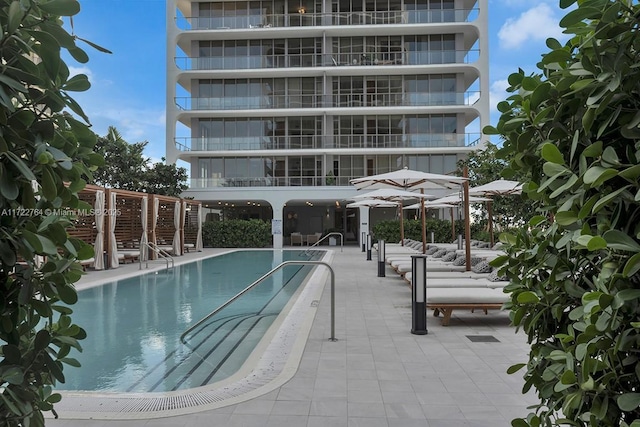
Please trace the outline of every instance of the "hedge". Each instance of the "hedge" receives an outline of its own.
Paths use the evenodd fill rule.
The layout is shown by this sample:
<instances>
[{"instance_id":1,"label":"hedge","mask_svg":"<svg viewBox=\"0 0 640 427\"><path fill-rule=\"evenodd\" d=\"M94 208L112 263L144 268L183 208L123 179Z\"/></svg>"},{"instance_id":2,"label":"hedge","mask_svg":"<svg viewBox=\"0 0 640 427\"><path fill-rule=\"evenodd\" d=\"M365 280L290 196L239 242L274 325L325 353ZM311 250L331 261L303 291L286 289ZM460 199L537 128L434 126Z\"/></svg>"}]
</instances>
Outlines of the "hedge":
<instances>
[{"instance_id":1,"label":"hedge","mask_svg":"<svg viewBox=\"0 0 640 427\"><path fill-rule=\"evenodd\" d=\"M431 242L431 232L434 232L434 242L452 242L452 238L451 221L430 219L426 220L427 240ZM400 223L397 219L378 222L373 228L373 235L376 240L383 239L388 242L400 242ZM404 234L406 238L417 240L422 240L421 220L404 220ZM473 223L471 226L471 238L479 240L488 240L488 234L484 229L484 224L480 223ZM464 221L460 220L455 222L456 226L456 236L459 234L464 234Z\"/></svg>"},{"instance_id":2,"label":"hedge","mask_svg":"<svg viewBox=\"0 0 640 427\"><path fill-rule=\"evenodd\" d=\"M215 221L205 222L202 229L203 243L204 247L231 248L260 248L272 246L271 224L262 220L252 219L250 220L235 220Z\"/></svg>"}]
</instances>

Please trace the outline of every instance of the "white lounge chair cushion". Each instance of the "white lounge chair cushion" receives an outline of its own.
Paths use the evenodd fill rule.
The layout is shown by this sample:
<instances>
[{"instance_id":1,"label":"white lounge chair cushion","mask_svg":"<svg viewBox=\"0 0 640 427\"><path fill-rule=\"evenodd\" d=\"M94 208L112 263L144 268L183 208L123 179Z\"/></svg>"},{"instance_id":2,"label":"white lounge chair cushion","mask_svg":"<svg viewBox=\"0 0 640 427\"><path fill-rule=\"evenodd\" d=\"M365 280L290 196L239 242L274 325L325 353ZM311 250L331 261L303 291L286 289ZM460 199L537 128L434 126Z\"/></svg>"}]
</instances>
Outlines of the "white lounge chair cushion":
<instances>
[{"instance_id":1,"label":"white lounge chair cushion","mask_svg":"<svg viewBox=\"0 0 640 427\"><path fill-rule=\"evenodd\" d=\"M459 289L451 288L429 288L427 291L427 304L499 304L507 302L510 299L508 294L503 293L501 289L481 288L463 288Z\"/></svg>"},{"instance_id":2,"label":"white lounge chair cushion","mask_svg":"<svg viewBox=\"0 0 640 427\"><path fill-rule=\"evenodd\" d=\"M453 266L449 264L444 264L440 265L428 265L428 271L435 272L462 272L466 270L466 266ZM399 274L407 273L412 271L412 267L411 263L406 263L400 264L394 267Z\"/></svg>"},{"instance_id":3,"label":"white lounge chair cushion","mask_svg":"<svg viewBox=\"0 0 640 427\"><path fill-rule=\"evenodd\" d=\"M484 277L475 277L467 275L475 273L459 272L427 272L427 289L445 288L449 289L462 288L481 288L496 289L500 290L510 283L508 281L491 281ZM404 279L409 283L411 283L412 277L412 272L410 271L404 274ZM463 277L456 277L453 275L458 275ZM439 275L446 275L444 277Z\"/></svg>"}]
</instances>

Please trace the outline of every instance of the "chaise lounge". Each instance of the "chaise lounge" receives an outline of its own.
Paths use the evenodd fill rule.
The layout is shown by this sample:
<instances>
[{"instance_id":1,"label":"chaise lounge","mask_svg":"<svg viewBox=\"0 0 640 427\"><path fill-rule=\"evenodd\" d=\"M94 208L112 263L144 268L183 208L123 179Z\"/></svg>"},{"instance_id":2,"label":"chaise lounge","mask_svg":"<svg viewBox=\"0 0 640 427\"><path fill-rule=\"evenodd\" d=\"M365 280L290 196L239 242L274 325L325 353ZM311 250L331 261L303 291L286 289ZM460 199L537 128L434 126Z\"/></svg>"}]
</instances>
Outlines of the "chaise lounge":
<instances>
[{"instance_id":1,"label":"chaise lounge","mask_svg":"<svg viewBox=\"0 0 640 427\"><path fill-rule=\"evenodd\" d=\"M491 309L501 309L504 303L509 300L509 295L504 293L502 289L482 288L465 288L429 288L427 292L426 304L428 309L434 309L434 316L438 317L440 313L444 314L441 322L442 326L448 326L454 309L469 309L471 310L480 309L486 312Z\"/></svg>"}]
</instances>

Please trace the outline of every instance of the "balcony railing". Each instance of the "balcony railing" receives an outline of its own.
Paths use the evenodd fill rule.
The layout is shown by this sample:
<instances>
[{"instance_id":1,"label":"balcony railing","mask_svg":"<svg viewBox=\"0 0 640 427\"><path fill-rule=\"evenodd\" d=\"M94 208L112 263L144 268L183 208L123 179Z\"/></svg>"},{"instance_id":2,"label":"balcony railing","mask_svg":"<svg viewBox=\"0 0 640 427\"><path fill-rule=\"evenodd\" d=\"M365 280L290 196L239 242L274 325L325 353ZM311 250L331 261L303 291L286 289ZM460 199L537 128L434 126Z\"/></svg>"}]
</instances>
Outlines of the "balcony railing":
<instances>
[{"instance_id":1,"label":"balcony railing","mask_svg":"<svg viewBox=\"0 0 640 427\"><path fill-rule=\"evenodd\" d=\"M425 10L364 12L341 12L324 14L320 13L264 14L222 17L176 17L176 23L179 29L185 31L210 30L248 29L311 26L336 26L414 24L443 23L454 23L471 22L478 18L478 8L467 9Z\"/></svg>"},{"instance_id":2,"label":"balcony railing","mask_svg":"<svg viewBox=\"0 0 640 427\"><path fill-rule=\"evenodd\" d=\"M479 56L479 50L442 50L426 52L408 52L404 53L398 52L373 53L325 54L295 54L251 55L220 57L176 57L175 62L178 68L185 71L194 70L222 70L245 69L314 67L329 66L387 66L410 65L459 64L475 62Z\"/></svg>"},{"instance_id":3,"label":"balcony railing","mask_svg":"<svg viewBox=\"0 0 640 427\"><path fill-rule=\"evenodd\" d=\"M471 91L467 92L446 92L402 94L364 94L360 93L333 95L333 102L325 102L323 95L269 95L249 97L175 97L175 103L180 109L188 111L215 110L273 109L351 107L379 107L402 106L433 106L456 105L471 105L477 101L480 95L480 91Z\"/></svg>"},{"instance_id":4,"label":"balcony railing","mask_svg":"<svg viewBox=\"0 0 640 427\"><path fill-rule=\"evenodd\" d=\"M424 133L422 134L389 134L363 135L359 134L322 136L314 135L267 137L249 137L219 138L209 137L193 138L185 137L175 138L176 148L181 151L211 151L215 152L228 151L273 150L324 149L328 148L337 149L404 148L466 147L476 145L481 135L477 133Z\"/></svg>"},{"instance_id":5,"label":"balcony railing","mask_svg":"<svg viewBox=\"0 0 640 427\"><path fill-rule=\"evenodd\" d=\"M316 108L323 107L322 95L295 95L270 95L250 97L220 97L202 98L180 97L176 97L176 104L180 109L187 110L227 110L250 109L304 108Z\"/></svg>"},{"instance_id":6,"label":"balcony railing","mask_svg":"<svg viewBox=\"0 0 640 427\"><path fill-rule=\"evenodd\" d=\"M310 186L314 187L325 186L348 186L350 180L357 177L353 176L328 177L311 175L313 176L281 177L257 177L235 178L191 178L190 183L190 189L197 189L223 187L272 187L295 186Z\"/></svg>"}]
</instances>

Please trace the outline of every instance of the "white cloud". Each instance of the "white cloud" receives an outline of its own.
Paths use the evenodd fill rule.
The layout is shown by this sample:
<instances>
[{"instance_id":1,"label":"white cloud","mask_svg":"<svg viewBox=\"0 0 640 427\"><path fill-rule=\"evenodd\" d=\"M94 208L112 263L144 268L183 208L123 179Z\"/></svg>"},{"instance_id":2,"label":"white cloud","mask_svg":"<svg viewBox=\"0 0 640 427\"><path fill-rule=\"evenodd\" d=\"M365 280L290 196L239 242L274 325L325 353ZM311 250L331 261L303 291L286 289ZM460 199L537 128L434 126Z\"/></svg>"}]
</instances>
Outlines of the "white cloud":
<instances>
[{"instance_id":1,"label":"white cloud","mask_svg":"<svg viewBox=\"0 0 640 427\"><path fill-rule=\"evenodd\" d=\"M490 92L490 123L495 126L498 121L500 114L497 109L497 104L500 102L505 100L510 94L505 90L510 86L506 79L502 80L498 80L494 81L491 85ZM492 135L491 139L493 143L498 143L498 137L493 137Z\"/></svg>"},{"instance_id":2,"label":"white cloud","mask_svg":"<svg viewBox=\"0 0 640 427\"><path fill-rule=\"evenodd\" d=\"M164 132L165 126L165 110L147 110L136 108L124 107L119 109L111 108L91 108L87 113L97 129L93 130L100 135L106 132L108 126L115 126L126 141L131 142L138 142L146 140L153 143L164 142L164 138L160 141L155 141L154 136L160 131ZM107 126L101 126L104 122Z\"/></svg>"},{"instance_id":3,"label":"white cloud","mask_svg":"<svg viewBox=\"0 0 640 427\"><path fill-rule=\"evenodd\" d=\"M67 68L69 69L70 77L81 74L85 74L88 78L90 82L93 82L93 75L92 70L85 66L78 67L70 66Z\"/></svg>"},{"instance_id":4,"label":"white cloud","mask_svg":"<svg viewBox=\"0 0 640 427\"><path fill-rule=\"evenodd\" d=\"M509 94L505 91L510 85L506 79L502 80L498 80L494 81L491 85L490 92L490 107L492 111L496 110L497 103L504 100Z\"/></svg>"},{"instance_id":5,"label":"white cloud","mask_svg":"<svg viewBox=\"0 0 640 427\"><path fill-rule=\"evenodd\" d=\"M498 36L501 47L509 49L518 48L528 41L536 41L545 40L550 37L559 39L562 38L562 30L558 24L559 20L551 7L545 3L541 3L522 13L517 19L511 18L507 19L498 32Z\"/></svg>"},{"instance_id":6,"label":"white cloud","mask_svg":"<svg viewBox=\"0 0 640 427\"><path fill-rule=\"evenodd\" d=\"M92 131L101 136L105 136L110 126L114 126L120 133L125 141L132 143L147 141L148 143L145 149L145 156L158 160L166 154L166 133L165 110L125 105L121 107L105 106L98 100L91 102L86 102L89 97L82 99L81 105L92 123ZM123 105L127 102L123 100Z\"/></svg>"}]
</instances>

